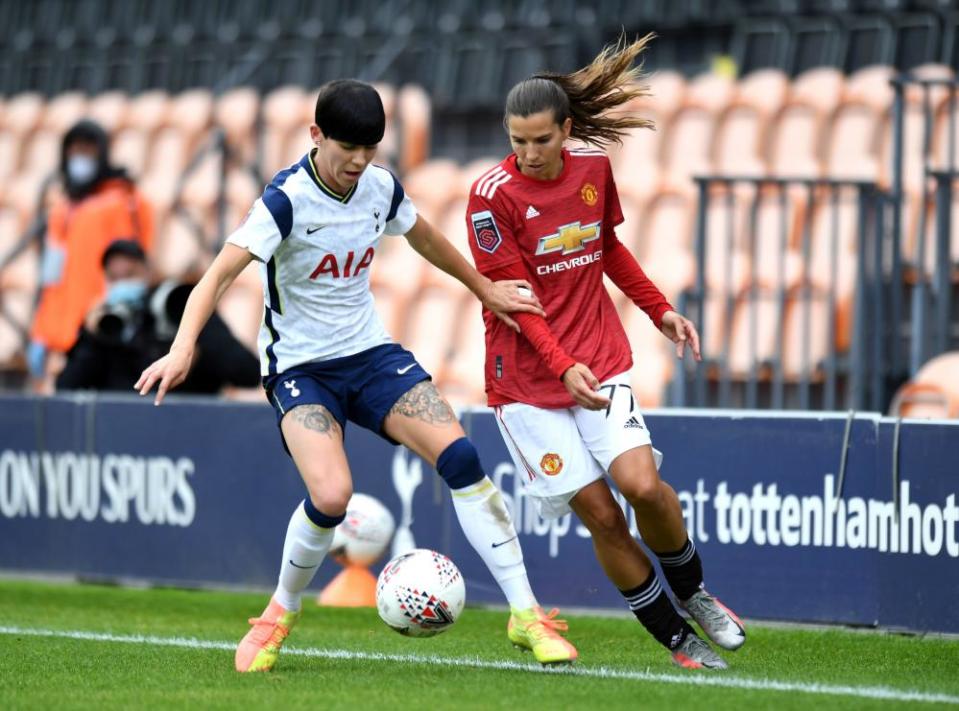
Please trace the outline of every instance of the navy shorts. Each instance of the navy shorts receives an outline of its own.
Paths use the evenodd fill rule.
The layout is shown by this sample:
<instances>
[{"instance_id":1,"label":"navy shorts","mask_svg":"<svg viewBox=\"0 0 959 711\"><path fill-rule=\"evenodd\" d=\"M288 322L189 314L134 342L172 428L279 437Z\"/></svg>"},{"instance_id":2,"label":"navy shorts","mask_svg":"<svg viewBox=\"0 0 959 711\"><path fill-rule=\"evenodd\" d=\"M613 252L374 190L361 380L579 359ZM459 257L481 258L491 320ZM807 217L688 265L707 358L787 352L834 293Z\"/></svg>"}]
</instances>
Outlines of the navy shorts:
<instances>
[{"instance_id":1,"label":"navy shorts","mask_svg":"<svg viewBox=\"0 0 959 711\"><path fill-rule=\"evenodd\" d=\"M278 426L287 412L298 405L311 404L323 405L338 422L345 433L346 422L351 421L376 433L394 444L399 444L382 431L383 422L395 403L416 384L431 378L411 353L398 344L392 343L378 346L353 355L324 361L301 364L264 380L268 398L276 413Z\"/></svg>"}]
</instances>

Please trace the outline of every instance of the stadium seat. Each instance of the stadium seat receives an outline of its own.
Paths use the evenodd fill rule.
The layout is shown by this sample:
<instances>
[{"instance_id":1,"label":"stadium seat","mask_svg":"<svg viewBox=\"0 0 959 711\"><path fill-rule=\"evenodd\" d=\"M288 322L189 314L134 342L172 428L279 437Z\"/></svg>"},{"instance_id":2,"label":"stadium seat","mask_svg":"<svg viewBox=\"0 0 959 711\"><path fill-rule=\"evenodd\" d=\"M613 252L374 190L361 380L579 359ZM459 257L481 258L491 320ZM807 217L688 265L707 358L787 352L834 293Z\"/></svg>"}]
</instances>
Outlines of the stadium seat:
<instances>
[{"instance_id":1,"label":"stadium seat","mask_svg":"<svg viewBox=\"0 0 959 711\"><path fill-rule=\"evenodd\" d=\"M638 128L631 131L623 138L622 144L613 144L608 151L617 184L621 191L628 191L641 199L657 191L662 179L660 161L661 143L666 121L666 115L659 112L654 105L637 109L642 117L656 122L656 130Z\"/></svg>"},{"instance_id":2,"label":"stadium seat","mask_svg":"<svg viewBox=\"0 0 959 711\"><path fill-rule=\"evenodd\" d=\"M432 224L437 225L443 217L450 202L457 196L461 183L459 166L453 161L446 159L434 159L421 164L407 172L403 180L404 188L420 214Z\"/></svg>"},{"instance_id":3,"label":"stadium seat","mask_svg":"<svg viewBox=\"0 0 959 711\"><path fill-rule=\"evenodd\" d=\"M152 135L161 127L167 124L170 113L173 109L170 97L166 92L159 90L151 90L132 97L129 102L127 114L127 124L144 132L148 135Z\"/></svg>"},{"instance_id":4,"label":"stadium seat","mask_svg":"<svg viewBox=\"0 0 959 711\"><path fill-rule=\"evenodd\" d=\"M633 365L630 375L631 384L640 408L661 407L665 403L666 389L673 372L675 355L670 341L657 330L647 315L634 306L630 305L623 310L622 320L630 345L633 357Z\"/></svg>"},{"instance_id":5,"label":"stadium seat","mask_svg":"<svg viewBox=\"0 0 959 711\"><path fill-rule=\"evenodd\" d=\"M402 344L413 353L426 370L440 379L450 357L456 323L463 297L461 292L440 287L431 287L418 292L415 299L409 306L403 331Z\"/></svg>"},{"instance_id":6,"label":"stadium seat","mask_svg":"<svg viewBox=\"0 0 959 711\"><path fill-rule=\"evenodd\" d=\"M237 339L253 352L257 350L257 337L263 316L263 295L260 283L258 264L253 263L246 268L240 278L230 286L220 299L217 310Z\"/></svg>"},{"instance_id":7,"label":"stadium seat","mask_svg":"<svg viewBox=\"0 0 959 711\"><path fill-rule=\"evenodd\" d=\"M303 125L303 107L306 103L305 91L299 86L284 86L274 90L265 96L262 103L262 112L263 124L261 138L262 143L261 166L264 179L268 179L287 166L287 144L293 131Z\"/></svg>"},{"instance_id":8,"label":"stadium seat","mask_svg":"<svg viewBox=\"0 0 959 711\"><path fill-rule=\"evenodd\" d=\"M30 325L36 293L32 290L10 289L0 289L0 315L0 340L0 364L7 366L11 365L18 357L22 359L27 335Z\"/></svg>"},{"instance_id":9,"label":"stadium seat","mask_svg":"<svg viewBox=\"0 0 959 711\"><path fill-rule=\"evenodd\" d=\"M135 126L130 126L119 130L113 134L111 141L111 159L116 165L126 168L130 174L136 178L142 175L147 168L147 164L150 146L150 135L144 130Z\"/></svg>"},{"instance_id":10,"label":"stadium seat","mask_svg":"<svg viewBox=\"0 0 959 711\"><path fill-rule=\"evenodd\" d=\"M639 104L634 107L639 111L646 105L654 107L663 117L669 117L681 106L687 92L687 83L685 78L681 73L671 70L657 70L649 75L644 81L649 87L651 97L641 99Z\"/></svg>"},{"instance_id":11,"label":"stadium seat","mask_svg":"<svg viewBox=\"0 0 959 711\"><path fill-rule=\"evenodd\" d=\"M925 101L922 89L917 85L906 86L905 96L903 139L903 186L910 190L919 190L922 184L925 156L926 140L932 142L933 136L925 137ZM880 149L879 154L880 182L889 187L892 183L892 162L894 122L890 111L884 116L881 128ZM953 69L939 65L925 65L914 69L911 73L914 77L922 79L938 79L951 80L954 76ZM933 86L929 90L929 109L934 112L946 97L946 88Z\"/></svg>"},{"instance_id":12,"label":"stadium seat","mask_svg":"<svg viewBox=\"0 0 959 711\"><path fill-rule=\"evenodd\" d=\"M377 287L386 287L394 291L404 303L419 291L423 283L425 261L407 242L402 236L384 236L381 241L371 267L370 278L373 285Z\"/></svg>"},{"instance_id":13,"label":"stadium seat","mask_svg":"<svg viewBox=\"0 0 959 711\"><path fill-rule=\"evenodd\" d=\"M717 118L727 107L735 94L735 86L729 78L716 74L705 74L696 78L688 84L683 105L676 111L663 134L663 146L661 155L664 178L670 185L684 185L691 189L691 179L694 175L712 172L712 149Z\"/></svg>"},{"instance_id":14,"label":"stadium seat","mask_svg":"<svg viewBox=\"0 0 959 711\"><path fill-rule=\"evenodd\" d=\"M211 126L213 120L214 100L209 90L203 89L192 89L183 92L172 98L168 118L169 125L181 133L185 142L188 155L192 153L206 136L207 129Z\"/></svg>"},{"instance_id":15,"label":"stadium seat","mask_svg":"<svg viewBox=\"0 0 959 711\"><path fill-rule=\"evenodd\" d=\"M455 405L473 405L485 403L485 328L482 317L482 310L479 301L472 297L467 297L462 302L453 324L455 328L450 357L442 374L440 385L443 395Z\"/></svg>"},{"instance_id":16,"label":"stadium seat","mask_svg":"<svg viewBox=\"0 0 959 711\"><path fill-rule=\"evenodd\" d=\"M769 168L770 175L788 177L819 177L822 173L822 166L819 154L821 135L825 122L825 115L819 112L815 106L797 99L793 99L783 106L770 125L768 142Z\"/></svg>"},{"instance_id":17,"label":"stadium seat","mask_svg":"<svg viewBox=\"0 0 959 711\"><path fill-rule=\"evenodd\" d=\"M59 169L63 132L51 128L43 127L33 132L24 145L23 150L22 173L34 174L46 177Z\"/></svg>"},{"instance_id":18,"label":"stadium seat","mask_svg":"<svg viewBox=\"0 0 959 711\"><path fill-rule=\"evenodd\" d=\"M72 126L87 115L88 100L82 93L71 91L54 96L46 104L41 122L42 127L62 136Z\"/></svg>"},{"instance_id":19,"label":"stadium seat","mask_svg":"<svg viewBox=\"0 0 959 711\"><path fill-rule=\"evenodd\" d=\"M877 144L880 139L879 133L882 129L882 107L859 94L847 92L847 96L828 120L824 148L826 175L832 178L854 180L877 180L880 174L879 159Z\"/></svg>"},{"instance_id":20,"label":"stadium seat","mask_svg":"<svg viewBox=\"0 0 959 711\"><path fill-rule=\"evenodd\" d=\"M101 125L108 134L112 136L119 130L126 126L129 102L127 95L123 92L114 90L99 94L89 100L86 110L87 116Z\"/></svg>"},{"instance_id":21,"label":"stadium seat","mask_svg":"<svg viewBox=\"0 0 959 711\"><path fill-rule=\"evenodd\" d=\"M783 71L775 68L767 68L754 71L745 76L738 81L736 87L736 100L756 107L767 117L776 113L786 101L791 89L789 79Z\"/></svg>"},{"instance_id":22,"label":"stadium seat","mask_svg":"<svg viewBox=\"0 0 959 711\"><path fill-rule=\"evenodd\" d=\"M428 157L430 145L431 106L429 96L422 87L410 84L403 87L398 93L396 100L397 109L396 113L400 128L399 150L400 154L397 163L401 172L405 173L421 163Z\"/></svg>"},{"instance_id":23,"label":"stadium seat","mask_svg":"<svg viewBox=\"0 0 959 711\"><path fill-rule=\"evenodd\" d=\"M214 113L214 122L224 130L231 155L231 163L242 165L252 164L256 160L257 144L256 131L260 107L259 92L249 87L239 87L226 92L216 99Z\"/></svg>"},{"instance_id":24,"label":"stadium seat","mask_svg":"<svg viewBox=\"0 0 959 711\"><path fill-rule=\"evenodd\" d=\"M761 107L742 99L735 99L717 119L711 146L712 153L711 162L717 172L724 175L751 176L763 176L766 172L766 164L762 154L766 130L766 118Z\"/></svg>"},{"instance_id":25,"label":"stadium seat","mask_svg":"<svg viewBox=\"0 0 959 711\"><path fill-rule=\"evenodd\" d=\"M916 417L959 418L959 351L952 351L937 356L923 365L910 381L901 387L894 397L890 409L890 415L906 417Z\"/></svg>"}]
</instances>

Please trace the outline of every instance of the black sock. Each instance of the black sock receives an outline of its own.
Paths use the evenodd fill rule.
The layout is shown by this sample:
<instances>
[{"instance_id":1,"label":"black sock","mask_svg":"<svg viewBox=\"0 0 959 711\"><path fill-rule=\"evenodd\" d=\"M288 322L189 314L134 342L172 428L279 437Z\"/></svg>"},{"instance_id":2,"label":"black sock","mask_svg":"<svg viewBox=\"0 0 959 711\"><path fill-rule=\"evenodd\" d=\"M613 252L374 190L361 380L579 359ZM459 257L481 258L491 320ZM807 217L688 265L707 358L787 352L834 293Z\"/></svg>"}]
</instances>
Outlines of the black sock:
<instances>
[{"instance_id":1,"label":"black sock","mask_svg":"<svg viewBox=\"0 0 959 711\"><path fill-rule=\"evenodd\" d=\"M653 569L645 581L639 586L633 589L621 592L639 621L652 635L655 639L668 649L672 650L679 646L693 630L684 619L680 616L663 590Z\"/></svg>"},{"instance_id":2,"label":"black sock","mask_svg":"<svg viewBox=\"0 0 959 711\"><path fill-rule=\"evenodd\" d=\"M662 568L665 578L676 597L681 601L687 600L703 587L703 572L701 560L691 539L687 539L686 544L679 551L656 553Z\"/></svg>"}]
</instances>

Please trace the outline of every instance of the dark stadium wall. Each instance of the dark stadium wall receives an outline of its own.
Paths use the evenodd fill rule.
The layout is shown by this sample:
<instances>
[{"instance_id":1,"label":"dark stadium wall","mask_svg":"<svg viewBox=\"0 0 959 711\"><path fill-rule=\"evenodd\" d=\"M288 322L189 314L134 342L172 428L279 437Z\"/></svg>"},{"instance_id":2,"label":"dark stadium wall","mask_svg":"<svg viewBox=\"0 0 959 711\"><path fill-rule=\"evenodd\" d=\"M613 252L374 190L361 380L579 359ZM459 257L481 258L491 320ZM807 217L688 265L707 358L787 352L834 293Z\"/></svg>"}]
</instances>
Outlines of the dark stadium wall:
<instances>
[{"instance_id":1,"label":"dark stadium wall","mask_svg":"<svg viewBox=\"0 0 959 711\"><path fill-rule=\"evenodd\" d=\"M665 453L662 473L679 493L689 530L702 554L708 587L747 617L876 626L917 631L959 632L959 610L951 599L959 585L959 471L959 423L896 421L873 416L809 415L705 411L659 411L646 417L657 447ZM129 398L5 398L0 400L0 572L69 574L90 579L196 586L272 587L289 514L304 493L296 472L281 448L272 411L264 406L174 398L160 408ZM623 600L602 575L584 530L570 517L544 521L524 493L490 414L481 410L462 416L486 467L511 506L534 588L544 604L620 609ZM349 427L346 442L357 491L378 497L400 521L405 506L413 521L401 539L450 554L465 575L470 603L502 603L500 593L456 525L446 488L422 461L358 428ZM319 587L339 571L337 564L328 560L315 581Z\"/></svg>"}]
</instances>

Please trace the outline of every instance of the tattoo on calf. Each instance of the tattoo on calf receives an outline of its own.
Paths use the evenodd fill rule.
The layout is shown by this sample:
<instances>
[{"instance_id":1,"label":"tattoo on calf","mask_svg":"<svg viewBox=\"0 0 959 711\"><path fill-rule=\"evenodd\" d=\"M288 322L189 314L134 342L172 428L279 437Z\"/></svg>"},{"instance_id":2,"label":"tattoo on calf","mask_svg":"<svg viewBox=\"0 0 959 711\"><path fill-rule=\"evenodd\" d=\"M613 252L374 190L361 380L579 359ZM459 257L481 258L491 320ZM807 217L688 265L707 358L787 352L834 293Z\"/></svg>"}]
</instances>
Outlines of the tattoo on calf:
<instances>
[{"instance_id":1,"label":"tattoo on calf","mask_svg":"<svg viewBox=\"0 0 959 711\"><path fill-rule=\"evenodd\" d=\"M451 407L439 394L434 384L430 381L422 381L413 387L398 400L391 409L390 414L398 414L419 419L430 424L448 424L455 421L455 416Z\"/></svg>"},{"instance_id":2,"label":"tattoo on calf","mask_svg":"<svg viewBox=\"0 0 959 711\"><path fill-rule=\"evenodd\" d=\"M297 406L288 413L297 422L301 424L307 429L332 436L341 434L340 425L325 406L315 404Z\"/></svg>"}]
</instances>

